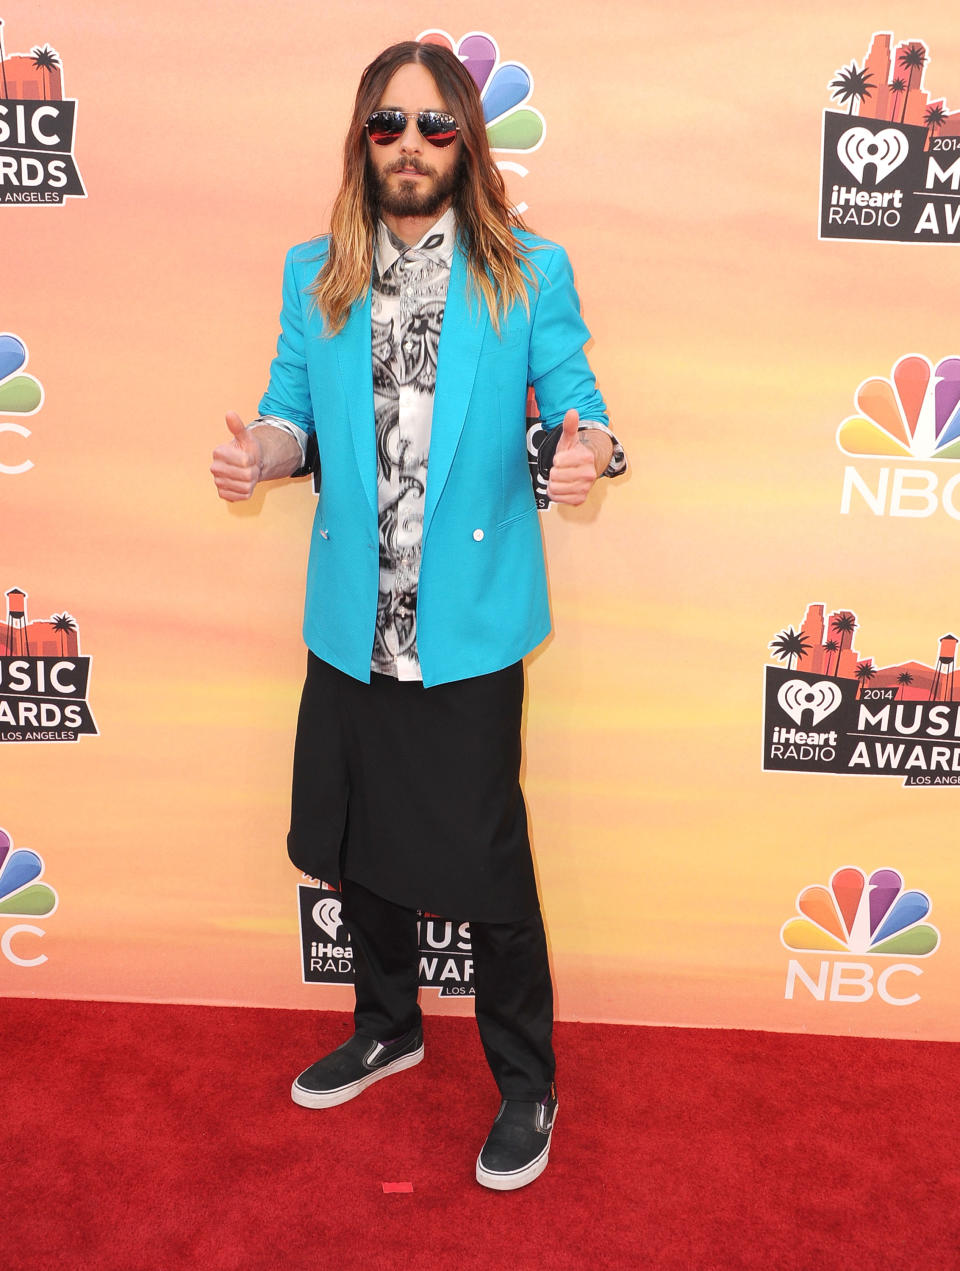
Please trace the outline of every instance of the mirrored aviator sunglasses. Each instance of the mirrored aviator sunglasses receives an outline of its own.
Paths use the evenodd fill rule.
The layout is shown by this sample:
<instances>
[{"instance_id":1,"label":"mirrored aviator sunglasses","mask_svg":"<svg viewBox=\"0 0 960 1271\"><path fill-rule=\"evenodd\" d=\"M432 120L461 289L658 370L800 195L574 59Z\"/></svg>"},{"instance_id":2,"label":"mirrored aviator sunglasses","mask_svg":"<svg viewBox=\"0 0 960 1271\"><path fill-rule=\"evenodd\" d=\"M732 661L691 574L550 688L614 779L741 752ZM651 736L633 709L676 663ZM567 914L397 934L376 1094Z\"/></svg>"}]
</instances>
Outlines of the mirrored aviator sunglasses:
<instances>
[{"instance_id":1,"label":"mirrored aviator sunglasses","mask_svg":"<svg viewBox=\"0 0 960 1271\"><path fill-rule=\"evenodd\" d=\"M423 138L432 145L441 148L451 145L455 140L459 129L456 119L447 112L426 110L410 116L399 110L379 110L372 113L364 124L372 143L379 145L388 145L398 140L405 132L408 118L415 118L418 130Z\"/></svg>"}]
</instances>

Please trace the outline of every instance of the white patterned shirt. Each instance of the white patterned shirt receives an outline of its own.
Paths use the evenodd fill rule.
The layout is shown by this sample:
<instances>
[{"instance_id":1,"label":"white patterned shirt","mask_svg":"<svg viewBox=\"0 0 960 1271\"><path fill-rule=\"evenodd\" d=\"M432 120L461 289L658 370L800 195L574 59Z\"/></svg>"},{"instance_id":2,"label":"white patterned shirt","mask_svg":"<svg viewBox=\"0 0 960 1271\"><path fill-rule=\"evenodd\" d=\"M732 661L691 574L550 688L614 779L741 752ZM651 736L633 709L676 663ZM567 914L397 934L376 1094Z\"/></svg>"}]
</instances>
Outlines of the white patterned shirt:
<instances>
[{"instance_id":1,"label":"white patterned shirt","mask_svg":"<svg viewBox=\"0 0 960 1271\"><path fill-rule=\"evenodd\" d=\"M375 247L372 292L372 352L377 464L380 573L377 619L371 670L403 680L422 679L416 645L416 607L422 544L423 518L440 332L445 306L457 229L454 212L450 208L415 245L408 247L379 221Z\"/></svg>"}]
</instances>

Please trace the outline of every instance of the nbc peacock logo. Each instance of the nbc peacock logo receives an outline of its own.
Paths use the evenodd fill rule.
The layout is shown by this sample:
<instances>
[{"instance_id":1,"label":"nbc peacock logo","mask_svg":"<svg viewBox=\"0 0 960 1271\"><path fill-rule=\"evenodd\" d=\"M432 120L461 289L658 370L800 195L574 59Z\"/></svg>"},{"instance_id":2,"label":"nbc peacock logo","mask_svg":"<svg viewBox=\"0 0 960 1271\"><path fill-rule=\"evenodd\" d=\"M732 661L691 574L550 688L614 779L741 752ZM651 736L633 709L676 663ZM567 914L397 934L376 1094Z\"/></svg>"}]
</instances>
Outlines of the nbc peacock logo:
<instances>
[{"instance_id":1,"label":"nbc peacock logo","mask_svg":"<svg viewBox=\"0 0 960 1271\"><path fill-rule=\"evenodd\" d=\"M840 451L854 459L876 459L911 463L910 467L886 466L865 471L851 464L845 467L840 511L845 514L865 508L880 516L924 518L941 511L953 519L960 519L960 472L940 465L960 461L960 355L947 355L935 364L927 356L912 352L895 361L889 375L864 378L853 395L856 413L845 418L837 427L836 442ZM916 461L934 464L933 468L916 467Z\"/></svg>"},{"instance_id":2,"label":"nbc peacock logo","mask_svg":"<svg viewBox=\"0 0 960 1271\"><path fill-rule=\"evenodd\" d=\"M785 998L793 999L799 984L817 1001L862 1002L876 994L890 1005L909 1005L921 999L916 992L905 994L892 986L893 976L918 978L923 970L913 962L889 962L878 969L872 962L848 960L879 957L885 959L928 958L940 947L940 931L926 920L931 910L931 900L924 891L905 888L903 874L889 867L875 869L869 876L859 867L847 865L835 870L828 885L810 885L801 890L796 901L797 914L784 923L779 934L782 943L790 952L820 955L821 960L814 974L797 959L789 960Z\"/></svg>"},{"instance_id":3,"label":"nbc peacock logo","mask_svg":"<svg viewBox=\"0 0 960 1271\"><path fill-rule=\"evenodd\" d=\"M542 114L527 104L533 92L533 76L526 66L516 61L502 62L496 40L488 33L477 31L469 32L456 43L445 30L431 29L417 36L418 42L441 45L455 52L476 84L481 96L489 143L493 150L526 153L539 149L545 137L546 127Z\"/></svg>"},{"instance_id":4,"label":"nbc peacock logo","mask_svg":"<svg viewBox=\"0 0 960 1271\"><path fill-rule=\"evenodd\" d=\"M44 390L39 381L24 371L28 358L27 347L21 338L9 332L0 332L0 416L11 415L24 417L36 414L43 404ZM21 458L19 462L7 463L0 454L0 475L22 475L34 466L31 460ZM11 434L27 440L31 435L30 429L15 420L0 418L0 434Z\"/></svg>"},{"instance_id":5,"label":"nbc peacock logo","mask_svg":"<svg viewBox=\"0 0 960 1271\"><path fill-rule=\"evenodd\" d=\"M943 358L935 367L926 356L910 353L893 364L889 377L871 377L862 381L853 397L858 413L843 420L837 431L837 444L844 453L853 456L908 458L924 460L960 460L960 357L953 355Z\"/></svg>"},{"instance_id":6,"label":"nbc peacock logo","mask_svg":"<svg viewBox=\"0 0 960 1271\"><path fill-rule=\"evenodd\" d=\"M502 61L496 40L486 32L472 30L456 41L443 29L430 29L417 36L419 42L441 45L453 51L464 65L480 92L489 143L493 151L524 156L539 149L546 137L546 123L540 111L529 105L534 86L533 75L524 64L516 60ZM530 171L516 159L499 159L497 168L523 178ZM526 203L519 203L515 210L522 215L528 209Z\"/></svg>"},{"instance_id":7,"label":"nbc peacock logo","mask_svg":"<svg viewBox=\"0 0 960 1271\"><path fill-rule=\"evenodd\" d=\"M37 852L27 849L14 849L12 836L5 830L0 828L0 920L11 918L47 918L55 912L58 906L58 896L54 889L40 879L44 870L44 862ZM5 929L0 939L0 949L9 962L20 967L35 967L47 961L46 955L25 957L14 949L13 942L23 936L44 937L44 930L33 923L17 923Z\"/></svg>"},{"instance_id":8,"label":"nbc peacock logo","mask_svg":"<svg viewBox=\"0 0 960 1271\"><path fill-rule=\"evenodd\" d=\"M902 876L896 869L878 868L868 878L860 868L847 866L835 871L828 886L815 885L804 888L797 898L798 917L791 918L781 929L781 938L786 948L799 951L928 957L937 949L940 939L938 929L922 921L930 914L931 902L925 892L905 889Z\"/></svg>"}]
</instances>

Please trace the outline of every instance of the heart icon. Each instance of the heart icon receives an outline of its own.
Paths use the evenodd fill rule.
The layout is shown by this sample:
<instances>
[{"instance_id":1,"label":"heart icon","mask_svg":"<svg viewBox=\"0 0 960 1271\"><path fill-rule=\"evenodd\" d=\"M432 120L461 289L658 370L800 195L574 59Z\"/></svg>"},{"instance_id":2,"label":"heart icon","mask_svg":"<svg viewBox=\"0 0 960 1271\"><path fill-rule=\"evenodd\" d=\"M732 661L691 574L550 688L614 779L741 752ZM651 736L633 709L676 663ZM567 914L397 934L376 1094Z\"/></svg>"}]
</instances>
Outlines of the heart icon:
<instances>
[{"instance_id":1,"label":"heart icon","mask_svg":"<svg viewBox=\"0 0 960 1271\"><path fill-rule=\"evenodd\" d=\"M876 173L876 184L879 184L907 158L909 151L909 142L902 132L894 128L884 128L875 133L863 126L855 126L845 131L840 137L837 144L837 156L859 184L863 184L866 166L873 163Z\"/></svg>"},{"instance_id":2,"label":"heart icon","mask_svg":"<svg viewBox=\"0 0 960 1271\"><path fill-rule=\"evenodd\" d=\"M812 684L798 679L784 682L777 695L777 701L783 711L799 726L802 722L804 710L811 712L814 728L842 704L842 693L837 685L828 680L821 680Z\"/></svg>"}]
</instances>

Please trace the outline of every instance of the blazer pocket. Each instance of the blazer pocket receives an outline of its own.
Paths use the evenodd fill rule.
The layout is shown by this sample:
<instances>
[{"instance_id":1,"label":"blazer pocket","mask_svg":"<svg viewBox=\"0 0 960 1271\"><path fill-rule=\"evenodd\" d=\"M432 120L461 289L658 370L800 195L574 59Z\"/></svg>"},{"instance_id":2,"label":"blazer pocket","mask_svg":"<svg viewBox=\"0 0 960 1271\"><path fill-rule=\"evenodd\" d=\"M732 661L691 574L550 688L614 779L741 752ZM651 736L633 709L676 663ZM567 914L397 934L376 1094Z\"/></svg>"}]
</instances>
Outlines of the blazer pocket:
<instances>
[{"instance_id":1,"label":"blazer pocket","mask_svg":"<svg viewBox=\"0 0 960 1271\"><path fill-rule=\"evenodd\" d=\"M497 524L497 534L508 529L527 518L536 515L537 511L537 507L535 505L522 512L508 518Z\"/></svg>"}]
</instances>

